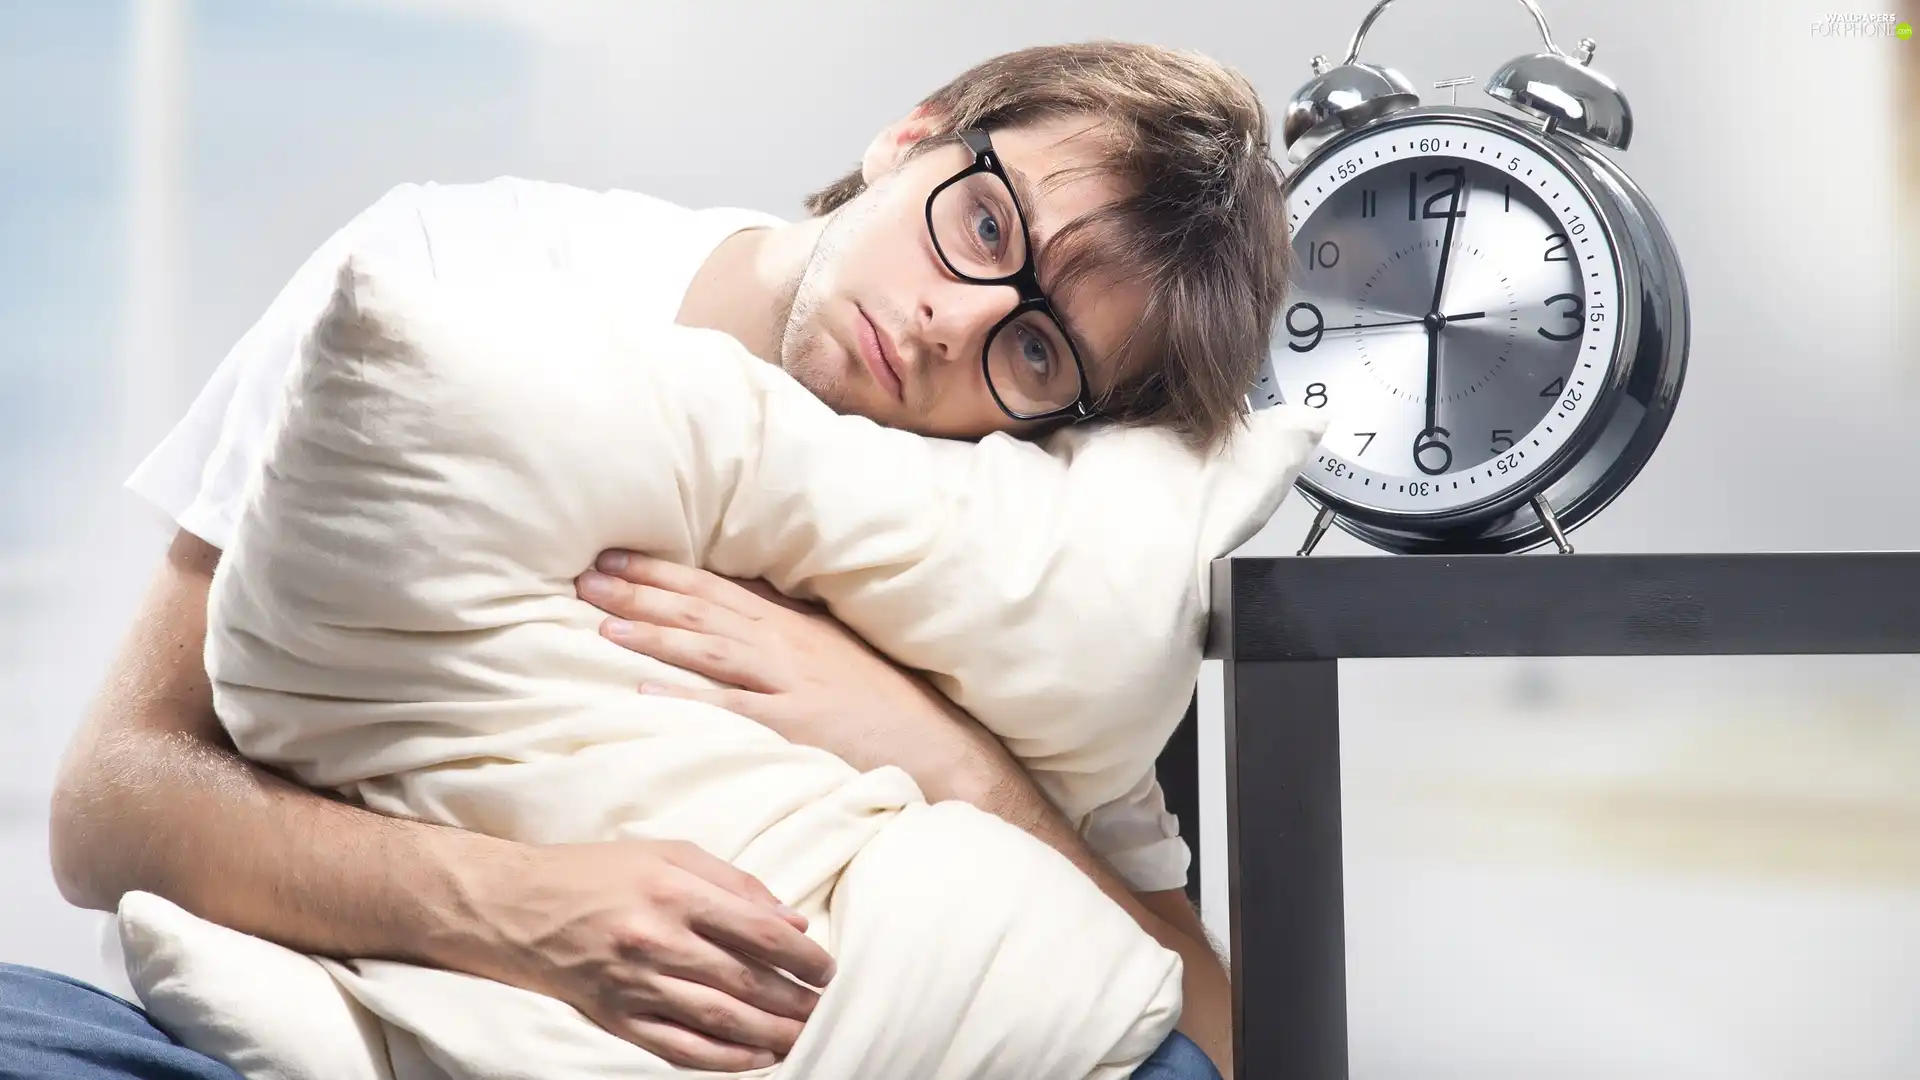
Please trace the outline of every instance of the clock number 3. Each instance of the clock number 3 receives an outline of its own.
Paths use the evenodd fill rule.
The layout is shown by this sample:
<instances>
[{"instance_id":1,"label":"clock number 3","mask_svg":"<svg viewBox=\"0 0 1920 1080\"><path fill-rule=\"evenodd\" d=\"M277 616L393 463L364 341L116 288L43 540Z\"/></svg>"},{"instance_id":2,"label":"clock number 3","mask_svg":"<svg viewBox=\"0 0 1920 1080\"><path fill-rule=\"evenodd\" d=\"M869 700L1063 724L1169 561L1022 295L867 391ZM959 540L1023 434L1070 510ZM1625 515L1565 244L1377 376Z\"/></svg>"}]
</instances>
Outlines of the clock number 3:
<instances>
[{"instance_id":1,"label":"clock number 3","mask_svg":"<svg viewBox=\"0 0 1920 1080\"><path fill-rule=\"evenodd\" d=\"M1543 327L1536 330L1541 337L1556 341L1570 341L1581 335L1581 296L1573 293L1561 293L1550 297L1544 302L1548 307L1564 301L1572 303L1573 309L1562 313L1566 319L1574 325L1574 329L1567 333L1552 333Z\"/></svg>"}]
</instances>

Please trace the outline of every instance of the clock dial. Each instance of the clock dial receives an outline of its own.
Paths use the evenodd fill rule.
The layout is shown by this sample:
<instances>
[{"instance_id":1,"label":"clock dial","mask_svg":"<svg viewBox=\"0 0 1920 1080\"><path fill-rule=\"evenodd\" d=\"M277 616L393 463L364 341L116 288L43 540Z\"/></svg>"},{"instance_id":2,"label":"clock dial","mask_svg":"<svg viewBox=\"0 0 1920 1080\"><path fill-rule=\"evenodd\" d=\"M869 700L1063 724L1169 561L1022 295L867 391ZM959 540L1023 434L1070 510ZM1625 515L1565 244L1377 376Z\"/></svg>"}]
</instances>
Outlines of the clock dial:
<instances>
[{"instance_id":1,"label":"clock dial","mask_svg":"<svg viewBox=\"0 0 1920 1080\"><path fill-rule=\"evenodd\" d=\"M1315 162L1292 182L1290 197L1297 270L1257 398L1329 410L1329 432L1303 480L1347 506L1410 513L1442 513L1497 498L1551 462L1588 415L1614 364L1619 288L1615 258L1596 210L1573 179L1528 142L1486 127L1442 119L1397 126L1366 135Z\"/></svg>"}]
</instances>

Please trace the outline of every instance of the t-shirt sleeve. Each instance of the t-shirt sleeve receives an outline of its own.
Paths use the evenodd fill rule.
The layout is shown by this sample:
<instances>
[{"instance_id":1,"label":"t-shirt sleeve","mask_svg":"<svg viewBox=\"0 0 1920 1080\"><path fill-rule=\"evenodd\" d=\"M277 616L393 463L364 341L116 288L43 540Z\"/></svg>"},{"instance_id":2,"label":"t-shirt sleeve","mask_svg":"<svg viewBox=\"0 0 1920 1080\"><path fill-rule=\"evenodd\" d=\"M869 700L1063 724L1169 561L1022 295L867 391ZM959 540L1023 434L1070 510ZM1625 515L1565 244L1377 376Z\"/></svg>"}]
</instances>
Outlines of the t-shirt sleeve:
<instances>
[{"instance_id":1,"label":"t-shirt sleeve","mask_svg":"<svg viewBox=\"0 0 1920 1080\"><path fill-rule=\"evenodd\" d=\"M1186 888L1192 853L1180 834L1178 818L1166 808L1163 791L1156 777L1150 772L1125 795L1092 811L1082 828L1083 838L1092 851L1103 858L1129 887L1138 892L1159 892Z\"/></svg>"},{"instance_id":2,"label":"t-shirt sleeve","mask_svg":"<svg viewBox=\"0 0 1920 1080\"><path fill-rule=\"evenodd\" d=\"M263 460L269 429L281 404L284 386L304 339L332 295L338 270L351 250L371 250L431 270L433 252L420 214L427 187L407 183L393 188L327 239L299 268L262 315L227 353L180 421L137 467L125 483L130 490L156 505L180 527L222 550L229 544L247 484Z\"/></svg>"}]
</instances>

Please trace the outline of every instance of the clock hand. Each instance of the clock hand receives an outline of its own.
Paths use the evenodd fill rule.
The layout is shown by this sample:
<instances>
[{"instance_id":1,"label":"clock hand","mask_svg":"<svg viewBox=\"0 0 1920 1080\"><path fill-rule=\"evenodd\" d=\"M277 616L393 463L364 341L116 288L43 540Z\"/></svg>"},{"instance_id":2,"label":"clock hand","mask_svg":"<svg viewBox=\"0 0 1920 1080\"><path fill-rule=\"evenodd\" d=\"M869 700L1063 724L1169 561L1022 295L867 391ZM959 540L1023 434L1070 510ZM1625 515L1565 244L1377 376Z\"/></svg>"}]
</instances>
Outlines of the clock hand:
<instances>
[{"instance_id":1,"label":"clock hand","mask_svg":"<svg viewBox=\"0 0 1920 1080\"><path fill-rule=\"evenodd\" d=\"M1379 323L1355 324L1327 326L1324 331L1371 329L1423 324L1429 321L1424 318L1417 318ZM1448 323L1478 319L1486 317L1485 310L1454 315L1443 316L1442 320Z\"/></svg>"},{"instance_id":2,"label":"clock hand","mask_svg":"<svg viewBox=\"0 0 1920 1080\"><path fill-rule=\"evenodd\" d=\"M1439 319L1426 320L1426 331L1428 342L1425 429L1422 433L1422 438L1434 433L1437 426L1437 414L1440 332L1442 323Z\"/></svg>"},{"instance_id":3,"label":"clock hand","mask_svg":"<svg viewBox=\"0 0 1920 1080\"><path fill-rule=\"evenodd\" d=\"M1455 224L1460 214L1460 200L1466 183L1463 169L1446 170L1453 175L1456 181L1452 191L1446 222L1430 312L1434 316L1440 315L1447 269L1449 263Z\"/></svg>"},{"instance_id":4,"label":"clock hand","mask_svg":"<svg viewBox=\"0 0 1920 1080\"><path fill-rule=\"evenodd\" d=\"M1442 314L1440 309L1453 239L1455 224L1460 212L1459 203L1465 184L1464 169L1449 170L1456 182L1452 189L1430 311L1425 323L1428 340L1426 403L1426 430L1423 437L1437 433L1437 412L1439 381L1440 332L1448 320Z\"/></svg>"}]
</instances>

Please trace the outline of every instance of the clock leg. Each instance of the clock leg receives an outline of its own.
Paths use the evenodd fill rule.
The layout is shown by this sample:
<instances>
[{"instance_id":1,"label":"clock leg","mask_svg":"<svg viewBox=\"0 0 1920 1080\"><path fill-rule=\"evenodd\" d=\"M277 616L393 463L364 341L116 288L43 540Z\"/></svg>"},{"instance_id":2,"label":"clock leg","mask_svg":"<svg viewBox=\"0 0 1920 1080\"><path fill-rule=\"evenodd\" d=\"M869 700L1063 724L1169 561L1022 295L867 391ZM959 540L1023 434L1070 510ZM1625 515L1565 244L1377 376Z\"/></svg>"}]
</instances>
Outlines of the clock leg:
<instances>
[{"instance_id":1,"label":"clock leg","mask_svg":"<svg viewBox=\"0 0 1920 1080\"><path fill-rule=\"evenodd\" d=\"M1568 541L1554 511L1544 495L1536 495L1532 501L1533 506L1542 523L1548 530L1561 554L1571 554L1574 550Z\"/></svg>"},{"instance_id":2,"label":"clock leg","mask_svg":"<svg viewBox=\"0 0 1920 1080\"><path fill-rule=\"evenodd\" d=\"M1308 556L1327 532L1335 516L1331 506L1321 506L1297 555Z\"/></svg>"}]
</instances>

